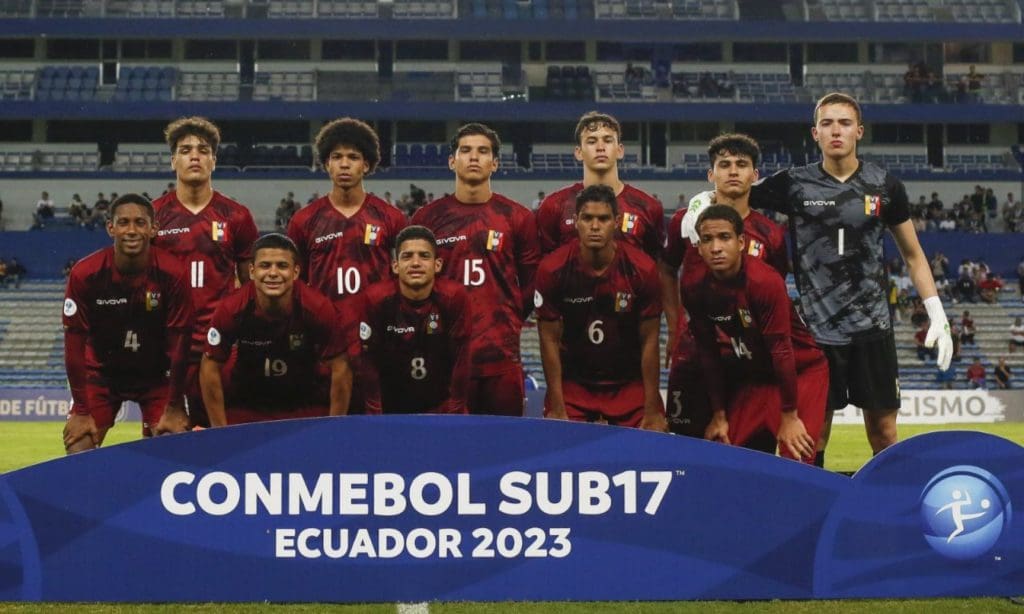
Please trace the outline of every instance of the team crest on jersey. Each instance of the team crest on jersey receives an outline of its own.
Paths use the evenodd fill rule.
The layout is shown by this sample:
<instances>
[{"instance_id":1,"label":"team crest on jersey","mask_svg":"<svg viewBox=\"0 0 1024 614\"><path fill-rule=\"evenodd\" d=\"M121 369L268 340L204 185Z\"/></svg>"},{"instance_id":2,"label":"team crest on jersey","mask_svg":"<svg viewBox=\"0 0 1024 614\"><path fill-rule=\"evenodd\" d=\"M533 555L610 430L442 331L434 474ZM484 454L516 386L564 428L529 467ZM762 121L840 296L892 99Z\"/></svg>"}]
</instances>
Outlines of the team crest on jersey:
<instances>
[{"instance_id":1,"label":"team crest on jersey","mask_svg":"<svg viewBox=\"0 0 1024 614\"><path fill-rule=\"evenodd\" d=\"M160 293L156 291L147 291L145 294L145 307L146 311L152 311L158 308L160 303Z\"/></svg>"},{"instance_id":2,"label":"team crest on jersey","mask_svg":"<svg viewBox=\"0 0 1024 614\"><path fill-rule=\"evenodd\" d=\"M64 303L63 312L66 317L71 317L77 313L77 305L75 301L70 298L66 298Z\"/></svg>"},{"instance_id":3,"label":"team crest on jersey","mask_svg":"<svg viewBox=\"0 0 1024 614\"><path fill-rule=\"evenodd\" d=\"M633 300L634 296L630 293L624 292L617 292L615 299L615 307L614 305L615 312L628 312L632 310Z\"/></svg>"},{"instance_id":4,"label":"team crest on jersey","mask_svg":"<svg viewBox=\"0 0 1024 614\"><path fill-rule=\"evenodd\" d=\"M638 217L636 214L627 213L623 213L621 228L621 232L625 234L635 234L639 228Z\"/></svg>"},{"instance_id":5,"label":"team crest on jersey","mask_svg":"<svg viewBox=\"0 0 1024 614\"><path fill-rule=\"evenodd\" d=\"M439 332L441 322L440 318L440 314L436 312L433 312L429 314L426 326L426 334L430 335Z\"/></svg>"},{"instance_id":6,"label":"team crest on jersey","mask_svg":"<svg viewBox=\"0 0 1024 614\"><path fill-rule=\"evenodd\" d=\"M750 328L753 324L753 320L750 312L747 309L741 308L738 310L739 320L741 324L744 328Z\"/></svg>"},{"instance_id":7,"label":"team crest on jersey","mask_svg":"<svg viewBox=\"0 0 1024 614\"><path fill-rule=\"evenodd\" d=\"M755 240L751 240L748 246L748 254L754 257L759 258L763 257L764 251L764 245L759 241Z\"/></svg>"},{"instance_id":8,"label":"team crest on jersey","mask_svg":"<svg viewBox=\"0 0 1024 614\"><path fill-rule=\"evenodd\" d=\"M881 215L882 209L882 200L880 196L874 195L865 195L864 199L865 211L865 215L877 217Z\"/></svg>"},{"instance_id":9,"label":"team crest on jersey","mask_svg":"<svg viewBox=\"0 0 1024 614\"><path fill-rule=\"evenodd\" d=\"M227 223L225 222L214 221L211 225L211 233L212 239L216 242L223 242L227 240Z\"/></svg>"},{"instance_id":10,"label":"team crest on jersey","mask_svg":"<svg viewBox=\"0 0 1024 614\"><path fill-rule=\"evenodd\" d=\"M371 246L376 246L380 240L381 228L380 226L370 224L366 224L364 234L364 244Z\"/></svg>"},{"instance_id":11,"label":"team crest on jersey","mask_svg":"<svg viewBox=\"0 0 1024 614\"><path fill-rule=\"evenodd\" d=\"M493 230L489 230L487 239L486 248L487 250L496 252L501 250L504 240L504 232Z\"/></svg>"}]
</instances>

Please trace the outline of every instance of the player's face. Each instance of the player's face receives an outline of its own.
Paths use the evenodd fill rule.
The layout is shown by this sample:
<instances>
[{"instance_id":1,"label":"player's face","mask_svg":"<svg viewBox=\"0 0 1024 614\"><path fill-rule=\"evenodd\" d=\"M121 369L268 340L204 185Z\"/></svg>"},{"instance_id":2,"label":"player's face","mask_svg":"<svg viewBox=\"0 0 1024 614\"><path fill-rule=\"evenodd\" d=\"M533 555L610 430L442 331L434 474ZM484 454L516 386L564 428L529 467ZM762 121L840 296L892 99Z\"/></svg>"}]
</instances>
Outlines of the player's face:
<instances>
[{"instance_id":1,"label":"player's face","mask_svg":"<svg viewBox=\"0 0 1024 614\"><path fill-rule=\"evenodd\" d=\"M328 156L327 165L327 170L334 186L343 189L351 189L361 184L365 175L369 170L369 165L360 151L350 146L342 144L334 148Z\"/></svg>"},{"instance_id":2,"label":"player's face","mask_svg":"<svg viewBox=\"0 0 1024 614\"><path fill-rule=\"evenodd\" d=\"M717 192L722 195L731 198L740 198L745 196L750 192L751 186L758 178L759 174L750 157L745 155L736 155L729 153L717 155L713 166L708 172L708 180L714 184Z\"/></svg>"},{"instance_id":3,"label":"player's face","mask_svg":"<svg viewBox=\"0 0 1024 614\"><path fill-rule=\"evenodd\" d=\"M449 167L461 182L471 184L478 184L487 181L498 166L498 160L495 158L490 139L484 135L475 134L463 136L459 139L457 149L449 156Z\"/></svg>"},{"instance_id":4,"label":"player's face","mask_svg":"<svg viewBox=\"0 0 1024 614\"><path fill-rule=\"evenodd\" d=\"M703 259L715 275L719 277L732 277L739 271L742 257L744 242L743 236L736 234L731 223L725 220L716 220L712 219L704 222L698 230L699 238L698 250Z\"/></svg>"},{"instance_id":5,"label":"player's face","mask_svg":"<svg viewBox=\"0 0 1024 614\"><path fill-rule=\"evenodd\" d=\"M277 248L263 248L257 251L250 266L250 276L253 281L258 292L270 298L276 298L284 295L290 291L299 272L293 253L289 250Z\"/></svg>"},{"instance_id":6,"label":"player's face","mask_svg":"<svg viewBox=\"0 0 1024 614\"><path fill-rule=\"evenodd\" d=\"M196 135L186 135L178 140L171 158L171 165L179 182L190 185L198 185L209 182L215 167L216 159L216 153L208 142Z\"/></svg>"},{"instance_id":7,"label":"player's face","mask_svg":"<svg viewBox=\"0 0 1024 614\"><path fill-rule=\"evenodd\" d=\"M607 203L599 202L588 202L583 204L576 216L576 226L581 245L589 249L600 250L607 246L613 239L616 226L616 217L612 209Z\"/></svg>"},{"instance_id":8,"label":"player's face","mask_svg":"<svg viewBox=\"0 0 1024 614\"><path fill-rule=\"evenodd\" d=\"M436 275L441 269L442 261L436 257L434 246L424 239L410 239L405 241L399 246L396 258L392 265L393 269L402 285L408 288L415 290L425 287L433 283Z\"/></svg>"},{"instance_id":9,"label":"player's face","mask_svg":"<svg viewBox=\"0 0 1024 614\"><path fill-rule=\"evenodd\" d=\"M858 122L856 111L853 107L847 104L836 103L820 107L815 125L812 129L812 135L824 156L835 159L841 159L855 154L857 142L862 138L864 131L863 125Z\"/></svg>"},{"instance_id":10,"label":"player's face","mask_svg":"<svg viewBox=\"0 0 1024 614\"><path fill-rule=\"evenodd\" d=\"M624 155L624 149L616 132L604 124L600 124L593 130L584 130L581 136L581 141L575 149L575 156L577 160L581 161L586 168L592 171L601 172L614 168Z\"/></svg>"},{"instance_id":11,"label":"player's face","mask_svg":"<svg viewBox=\"0 0 1024 614\"><path fill-rule=\"evenodd\" d=\"M108 221L107 226L108 233L114 240L114 248L116 252L126 256L136 256L144 252L155 233L154 223L147 209L138 204L125 204L118 206L112 219Z\"/></svg>"}]
</instances>

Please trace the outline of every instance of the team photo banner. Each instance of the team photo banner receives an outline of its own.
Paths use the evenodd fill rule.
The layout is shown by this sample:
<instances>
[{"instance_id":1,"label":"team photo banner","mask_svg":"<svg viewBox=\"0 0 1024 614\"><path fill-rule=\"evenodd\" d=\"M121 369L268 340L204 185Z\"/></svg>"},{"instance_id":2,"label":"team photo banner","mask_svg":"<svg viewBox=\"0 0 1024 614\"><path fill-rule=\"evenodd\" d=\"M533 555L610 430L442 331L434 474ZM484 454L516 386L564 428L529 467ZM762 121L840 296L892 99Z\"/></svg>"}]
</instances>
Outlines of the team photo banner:
<instances>
[{"instance_id":1,"label":"team photo banner","mask_svg":"<svg viewBox=\"0 0 1024 614\"><path fill-rule=\"evenodd\" d=\"M935 433L911 438L881 453L852 478L751 451L693 439L606 426L540 420L463 416L363 416L284 421L215 429L123 444L0 475L0 601L128 601L417 602L421 601L767 599L1008 595L1024 593L1024 523L1011 521L1024 504L1024 448L1005 439L969 431Z\"/></svg>"}]
</instances>

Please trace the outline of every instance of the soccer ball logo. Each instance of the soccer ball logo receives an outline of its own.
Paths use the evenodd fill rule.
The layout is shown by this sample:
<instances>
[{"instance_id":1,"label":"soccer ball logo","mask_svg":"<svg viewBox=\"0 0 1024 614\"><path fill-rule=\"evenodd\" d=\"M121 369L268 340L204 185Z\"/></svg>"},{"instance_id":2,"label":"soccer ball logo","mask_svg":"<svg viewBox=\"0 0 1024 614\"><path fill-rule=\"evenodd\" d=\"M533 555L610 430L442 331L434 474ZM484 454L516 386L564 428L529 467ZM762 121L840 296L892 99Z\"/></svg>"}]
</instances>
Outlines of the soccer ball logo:
<instances>
[{"instance_id":1,"label":"soccer ball logo","mask_svg":"<svg viewBox=\"0 0 1024 614\"><path fill-rule=\"evenodd\" d=\"M997 478L986 470L974 466L962 465L949 468L935 475L928 483L922 493L920 514L926 542L942 556L959 560L973 559L985 553L993 547L1009 525L1012 514L1010 499L1004 487Z\"/></svg>"}]
</instances>

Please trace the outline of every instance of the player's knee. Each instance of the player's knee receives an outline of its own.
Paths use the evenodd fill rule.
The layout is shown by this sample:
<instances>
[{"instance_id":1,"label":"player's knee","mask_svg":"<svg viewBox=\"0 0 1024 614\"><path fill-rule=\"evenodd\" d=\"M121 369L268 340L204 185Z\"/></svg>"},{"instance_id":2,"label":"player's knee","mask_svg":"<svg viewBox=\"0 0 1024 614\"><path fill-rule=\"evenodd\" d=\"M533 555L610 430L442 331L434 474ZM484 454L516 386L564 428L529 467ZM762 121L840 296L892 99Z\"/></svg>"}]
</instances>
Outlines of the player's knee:
<instances>
[{"instance_id":1,"label":"player's knee","mask_svg":"<svg viewBox=\"0 0 1024 614\"><path fill-rule=\"evenodd\" d=\"M867 436L875 454L892 445L898 440L896 420L896 411L883 413L867 412L864 413Z\"/></svg>"}]
</instances>

